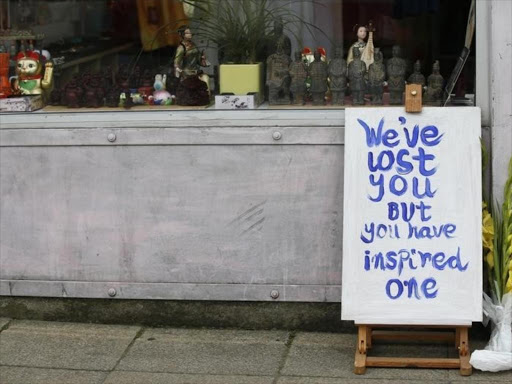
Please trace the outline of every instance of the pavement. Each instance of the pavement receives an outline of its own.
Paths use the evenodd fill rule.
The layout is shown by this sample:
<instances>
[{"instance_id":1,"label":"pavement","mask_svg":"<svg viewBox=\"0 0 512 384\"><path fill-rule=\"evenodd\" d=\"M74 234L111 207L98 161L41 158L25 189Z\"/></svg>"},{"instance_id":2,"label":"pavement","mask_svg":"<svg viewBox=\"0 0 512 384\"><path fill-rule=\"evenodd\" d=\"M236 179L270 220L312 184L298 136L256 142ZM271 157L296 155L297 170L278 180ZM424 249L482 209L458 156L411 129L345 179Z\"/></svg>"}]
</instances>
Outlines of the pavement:
<instances>
[{"instance_id":1,"label":"pavement","mask_svg":"<svg viewBox=\"0 0 512 384\"><path fill-rule=\"evenodd\" d=\"M487 373L476 371L469 377L461 377L457 370L369 368L364 376L355 375L352 371L356 341L356 334L298 332L165 328L15 320L0 318L0 384L220 384L283 384L434 383L439 384L460 382L494 384L512 382L512 371L501 373ZM455 352L447 345L402 345L378 344L371 350L375 355L404 356L449 357ZM483 348L485 341L476 339L471 347Z\"/></svg>"}]
</instances>

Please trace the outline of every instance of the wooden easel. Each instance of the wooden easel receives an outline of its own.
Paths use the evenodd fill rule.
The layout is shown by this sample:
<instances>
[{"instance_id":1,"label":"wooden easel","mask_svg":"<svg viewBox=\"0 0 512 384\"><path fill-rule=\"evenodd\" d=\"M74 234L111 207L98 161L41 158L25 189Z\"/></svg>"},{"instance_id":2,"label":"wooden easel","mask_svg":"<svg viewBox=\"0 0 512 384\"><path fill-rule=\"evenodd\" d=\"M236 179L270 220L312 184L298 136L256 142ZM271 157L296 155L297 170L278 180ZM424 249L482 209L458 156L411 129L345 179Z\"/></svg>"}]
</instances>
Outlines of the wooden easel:
<instances>
[{"instance_id":1,"label":"wooden easel","mask_svg":"<svg viewBox=\"0 0 512 384\"><path fill-rule=\"evenodd\" d=\"M422 328L454 329L456 332L422 331L410 331L376 330L383 328L394 328L399 327L394 325L367 325L357 324L358 328L358 341L355 356L354 374L365 374L366 367L423 368L436 368L459 369L462 376L468 376L472 374L472 368L469 363L470 357L470 353L467 326L402 326L415 329ZM453 343L459 354L459 358L422 358L400 357L380 357L368 356L368 351L371 349L373 340L404 341L443 341Z\"/></svg>"}]
</instances>

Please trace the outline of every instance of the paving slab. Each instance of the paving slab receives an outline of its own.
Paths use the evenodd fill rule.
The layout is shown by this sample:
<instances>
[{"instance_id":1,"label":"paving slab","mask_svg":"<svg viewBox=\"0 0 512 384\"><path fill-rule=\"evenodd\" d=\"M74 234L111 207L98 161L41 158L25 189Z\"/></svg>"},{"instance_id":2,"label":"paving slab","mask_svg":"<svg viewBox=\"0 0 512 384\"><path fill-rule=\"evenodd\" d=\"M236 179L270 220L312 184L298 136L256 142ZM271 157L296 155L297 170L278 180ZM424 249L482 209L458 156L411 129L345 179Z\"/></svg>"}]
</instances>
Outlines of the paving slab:
<instances>
[{"instance_id":1,"label":"paving slab","mask_svg":"<svg viewBox=\"0 0 512 384\"><path fill-rule=\"evenodd\" d=\"M277 373L285 351L289 333L282 331L241 331L219 330L148 329L134 343L127 354L121 361L116 370L128 371L149 372L203 374L238 375L266 375L271 376Z\"/></svg>"},{"instance_id":2,"label":"paving slab","mask_svg":"<svg viewBox=\"0 0 512 384\"><path fill-rule=\"evenodd\" d=\"M465 377L461 377L457 371L455 370L450 371L448 377L451 382L469 382L474 383L474 382L497 383L501 383L505 382L512 383L512 370L501 372L484 372L473 368L473 375Z\"/></svg>"},{"instance_id":3,"label":"paving slab","mask_svg":"<svg viewBox=\"0 0 512 384\"><path fill-rule=\"evenodd\" d=\"M12 320L8 318L4 318L0 317L0 331Z\"/></svg>"},{"instance_id":4,"label":"paving slab","mask_svg":"<svg viewBox=\"0 0 512 384\"><path fill-rule=\"evenodd\" d=\"M154 339L159 341L193 343L216 343L221 342L225 343L252 344L282 344L288 341L289 332L283 331L261 331L241 330L219 329L195 329L173 328L146 328L140 340L147 339Z\"/></svg>"},{"instance_id":5,"label":"paving slab","mask_svg":"<svg viewBox=\"0 0 512 384\"><path fill-rule=\"evenodd\" d=\"M131 337L135 336L141 327L135 326L113 325L81 323L57 322L22 320L13 320L9 326L9 331L23 331L36 332L55 333L60 335L65 334L73 334L105 336L124 337L124 336Z\"/></svg>"},{"instance_id":6,"label":"paving slab","mask_svg":"<svg viewBox=\"0 0 512 384\"><path fill-rule=\"evenodd\" d=\"M354 379L362 378L354 374L353 370L355 349L355 335L331 334L302 334L297 335L293 341L283 369L280 373L284 376L324 377ZM375 344L369 355L382 356L437 357L448 357L447 345L422 345L390 344L383 345ZM406 377L411 380L432 381L448 381L448 374L445 370L415 369L368 368L363 379L400 379Z\"/></svg>"},{"instance_id":7,"label":"paving slab","mask_svg":"<svg viewBox=\"0 0 512 384\"><path fill-rule=\"evenodd\" d=\"M107 373L105 372L100 372L77 370L48 369L40 368L12 367L0 366L0 382L3 384L102 384L106 377Z\"/></svg>"},{"instance_id":8,"label":"paving slab","mask_svg":"<svg viewBox=\"0 0 512 384\"><path fill-rule=\"evenodd\" d=\"M460 384L464 383L479 384L502 384L505 382L509 382L510 384L510 379L506 380L489 380L473 379L467 379L472 377L474 375L466 377L462 377L456 380L450 380L449 384Z\"/></svg>"},{"instance_id":9,"label":"paving slab","mask_svg":"<svg viewBox=\"0 0 512 384\"><path fill-rule=\"evenodd\" d=\"M357 334L330 333L310 332L305 333L303 332L298 332L293 340L293 345L334 345L342 347L353 348L357 345Z\"/></svg>"},{"instance_id":10,"label":"paving slab","mask_svg":"<svg viewBox=\"0 0 512 384\"><path fill-rule=\"evenodd\" d=\"M512 370L501 372L484 372L473 368L473 375L466 377L461 377L456 370L450 371L448 376L451 382L455 382L462 381L481 382L489 383L494 382L500 383L507 382L512 383ZM481 340L477 339L475 340L470 340L470 347L471 351L478 349L484 349L488 342L488 340ZM450 357L457 357L458 355L454 349L450 347L449 351Z\"/></svg>"},{"instance_id":11,"label":"paving slab","mask_svg":"<svg viewBox=\"0 0 512 384\"><path fill-rule=\"evenodd\" d=\"M372 384L442 384L449 384L449 381L436 381L414 380L398 380L376 379L368 379L363 376L359 376L359 377L355 379L345 378L338 378L304 377L280 377L276 384L361 384L365 383Z\"/></svg>"},{"instance_id":12,"label":"paving slab","mask_svg":"<svg viewBox=\"0 0 512 384\"><path fill-rule=\"evenodd\" d=\"M163 373L114 371L108 376L104 384L186 384L272 384L274 379L273 376L249 376L203 375L179 374Z\"/></svg>"},{"instance_id":13,"label":"paving slab","mask_svg":"<svg viewBox=\"0 0 512 384\"><path fill-rule=\"evenodd\" d=\"M13 321L7 330L0 333L0 365L17 366L26 366L44 368L69 369L103 371L112 370L135 337L140 327L65 323L32 321Z\"/></svg>"}]
</instances>

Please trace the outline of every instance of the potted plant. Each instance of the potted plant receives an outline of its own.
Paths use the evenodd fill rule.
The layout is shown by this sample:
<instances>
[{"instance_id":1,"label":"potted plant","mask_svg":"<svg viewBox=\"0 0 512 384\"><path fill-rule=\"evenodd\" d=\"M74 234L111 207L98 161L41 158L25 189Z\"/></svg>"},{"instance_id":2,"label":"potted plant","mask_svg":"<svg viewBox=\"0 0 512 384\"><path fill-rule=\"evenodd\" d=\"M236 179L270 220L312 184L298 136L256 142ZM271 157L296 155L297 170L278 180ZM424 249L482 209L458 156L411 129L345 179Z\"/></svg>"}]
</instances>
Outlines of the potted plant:
<instances>
[{"instance_id":1,"label":"potted plant","mask_svg":"<svg viewBox=\"0 0 512 384\"><path fill-rule=\"evenodd\" d=\"M284 29L294 35L290 26L300 24L304 26L310 31L320 29L305 21L296 13L289 8L289 4L277 4L269 0L181 0L185 3L195 6L195 16L191 18L197 35L214 44L218 49L220 66L219 71L220 92L238 94L257 93L263 96L263 62L270 53L268 47L272 45L274 23L278 20L282 22ZM299 3L306 0L293 0Z\"/></svg>"}]
</instances>

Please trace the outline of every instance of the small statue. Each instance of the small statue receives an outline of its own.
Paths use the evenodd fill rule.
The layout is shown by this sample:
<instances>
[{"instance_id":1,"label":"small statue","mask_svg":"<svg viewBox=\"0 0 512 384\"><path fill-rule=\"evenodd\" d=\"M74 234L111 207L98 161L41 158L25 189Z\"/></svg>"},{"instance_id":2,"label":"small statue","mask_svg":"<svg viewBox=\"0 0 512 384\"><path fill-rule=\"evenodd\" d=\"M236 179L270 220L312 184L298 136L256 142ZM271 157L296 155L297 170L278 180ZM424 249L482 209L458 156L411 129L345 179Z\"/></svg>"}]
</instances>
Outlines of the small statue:
<instances>
[{"instance_id":1,"label":"small statue","mask_svg":"<svg viewBox=\"0 0 512 384\"><path fill-rule=\"evenodd\" d=\"M18 94L25 95L39 95L52 87L53 77L53 62L47 62L44 67L44 75L43 72L43 67L38 53L31 51L26 52L20 52L16 57L16 69L17 77L13 85L13 91Z\"/></svg>"},{"instance_id":2,"label":"small statue","mask_svg":"<svg viewBox=\"0 0 512 384\"><path fill-rule=\"evenodd\" d=\"M290 38L284 33L284 26L283 22L281 18L276 18L274 21L274 25L273 34L271 37L267 50L267 54L273 53L277 51L277 46L280 44L282 47L283 52L289 59L291 62L291 54L292 46Z\"/></svg>"},{"instance_id":3,"label":"small statue","mask_svg":"<svg viewBox=\"0 0 512 384\"><path fill-rule=\"evenodd\" d=\"M153 93L154 100L154 104L159 105L169 105L172 99L171 95L166 89L166 83L167 75L157 74L155 77L155 81L153 87L155 90Z\"/></svg>"},{"instance_id":4,"label":"small statue","mask_svg":"<svg viewBox=\"0 0 512 384\"><path fill-rule=\"evenodd\" d=\"M120 96L120 106L124 107L125 109L129 109L135 105L133 101L131 92L129 88L125 88L127 89L123 89Z\"/></svg>"},{"instance_id":5,"label":"small statue","mask_svg":"<svg viewBox=\"0 0 512 384\"><path fill-rule=\"evenodd\" d=\"M128 68L128 67L123 65L119 67L118 73L116 77L116 81L118 86L123 89L128 88L129 88L129 84L130 72Z\"/></svg>"},{"instance_id":6,"label":"small statue","mask_svg":"<svg viewBox=\"0 0 512 384\"><path fill-rule=\"evenodd\" d=\"M329 77L330 81L330 88L332 95L332 105L344 105L345 94L347 85L347 64L343 57L343 49L339 47L335 49L334 57L331 61L328 66Z\"/></svg>"},{"instance_id":7,"label":"small statue","mask_svg":"<svg viewBox=\"0 0 512 384\"><path fill-rule=\"evenodd\" d=\"M82 100L83 93L83 89L79 86L77 78L73 78L66 86L65 88L63 104L67 105L68 108L80 108Z\"/></svg>"},{"instance_id":8,"label":"small statue","mask_svg":"<svg viewBox=\"0 0 512 384\"><path fill-rule=\"evenodd\" d=\"M432 74L428 78L428 85L425 90L424 99L425 103L431 105L440 105L443 95L443 91L444 79L440 73L440 66L439 61L436 60L433 65Z\"/></svg>"},{"instance_id":9,"label":"small statue","mask_svg":"<svg viewBox=\"0 0 512 384\"><path fill-rule=\"evenodd\" d=\"M353 30L357 30L357 40L350 48L348 52L347 61L347 66L354 59L353 50L354 46L358 48L361 54L361 59L365 62L367 69L374 61L374 55L373 34L375 30L373 27L371 20L367 26L363 26L355 25ZM368 36L368 41L366 42L365 40Z\"/></svg>"},{"instance_id":10,"label":"small statue","mask_svg":"<svg viewBox=\"0 0 512 384\"><path fill-rule=\"evenodd\" d=\"M416 84L421 85L423 88L426 84L424 75L421 72L421 64L420 60L417 60L414 65L414 72L409 76L408 81L409 84Z\"/></svg>"},{"instance_id":11,"label":"small statue","mask_svg":"<svg viewBox=\"0 0 512 384\"><path fill-rule=\"evenodd\" d=\"M301 51L296 51L295 54L295 61L290 64L289 68L289 72L291 79L291 83L290 88L292 95L292 100L294 104L304 105L304 98L306 91L306 82L308 75L308 69L306 64L303 60Z\"/></svg>"},{"instance_id":12,"label":"small statue","mask_svg":"<svg viewBox=\"0 0 512 384\"><path fill-rule=\"evenodd\" d=\"M84 97L84 106L87 108L97 108L103 106L104 99L105 93L101 85L101 81L99 77L95 76L91 76L89 81L86 83L84 83L85 92Z\"/></svg>"},{"instance_id":13,"label":"small statue","mask_svg":"<svg viewBox=\"0 0 512 384\"><path fill-rule=\"evenodd\" d=\"M150 70L149 69L145 69L141 77L139 88L141 87L146 88L152 87L154 83L153 80L153 75L152 75Z\"/></svg>"},{"instance_id":14,"label":"small statue","mask_svg":"<svg viewBox=\"0 0 512 384\"><path fill-rule=\"evenodd\" d=\"M317 50L315 50L314 55L314 61L310 65L310 71L311 84L310 91L312 95L313 101L313 105L325 105L325 94L328 89L328 68L326 63L321 60L321 53Z\"/></svg>"},{"instance_id":15,"label":"small statue","mask_svg":"<svg viewBox=\"0 0 512 384\"><path fill-rule=\"evenodd\" d=\"M103 70L101 74L102 78L102 84L105 90L111 88L114 84L114 75L113 68L110 66L106 66Z\"/></svg>"},{"instance_id":16,"label":"small statue","mask_svg":"<svg viewBox=\"0 0 512 384\"><path fill-rule=\"evenodd\" d=\"M383 53L376 47L374 57L375 62L369 66L368 74L369 88L372 100L372 105L383 105L383 93L386 74L386 70L383 61Z\"/></svg>"},{"instance_id":17,"label":"small statue","mask_svg":"<svg viewBox=\"0 0 512 384\"><path fill-rule=\"evenodd\" d=\"M387 67L388 82L388 86L390 94L390 104L397 105L403 104L403 95L405 88L406 62L401 57L401 49L398 45L394 45L392 49L392 58L388 60Z\"/></svg>"},{"instance_id":18,"label":"small statue","mask_svg":"<svg viewBox=\"0 0 512 384\"><path fill-rule=\"evenodd\" d=\"M56 88L55 88L51 91L49 101L49 105L56 106L61 105L62 103L61 98L62 100L62 89Z\"/></svg>"},{"instance_id":19,"label":"small statue","mask_svg":"<svg viewBox=\"0 0 512 384\"><path fill-rule=\"evenodd\" d=\"M107 107L113 108L121 106L120 105L120 95L121 93L119 89L120 88L114 87L107 93L106 98L106 103Z\"/></svg>"},{"instance_id":20,"label":"small statue","mask_svg":"<svg viewBox=\"0 0 512 384\"><path fill-rule=\"evenodd\" d=\"M348 66L348 74L350 86L351 91L353 99L353 105L364 105L364 97L366 86L365 87L366 64L361 59L361 53L358 47L353 47L353 58L352 62Z\"/></svg>"},{"instance_id":21,"label":"small statue","mask_svg":"<svg viewBox=\"0 0 512 384\"><path fill-rule=\"evenodd\" d=\"M203 52L200 51L192 40L192 34L189 26L181 26L178 31L181 38L181 42L177 49L174 61L174 66L175 76L181 80L177 90L177 98L178 104L193 106L206 105L210 102L208 86L209 82L208 76L200 68L210 66Z\"/></svg>"},{"instance_id":22,"label":"small statue","mask_svg":"<svg viewBox=\"0 0 512 384\"><path fill-rule=\"evenodd\" d=\"M269 105L284 104L290 104L290 75L288 71L290 64L290 59L283 51L283 46L278 42L276 52L268 57L267 62L267 69L266 84L269 90Z\"/></svg>"}]
</instances>

